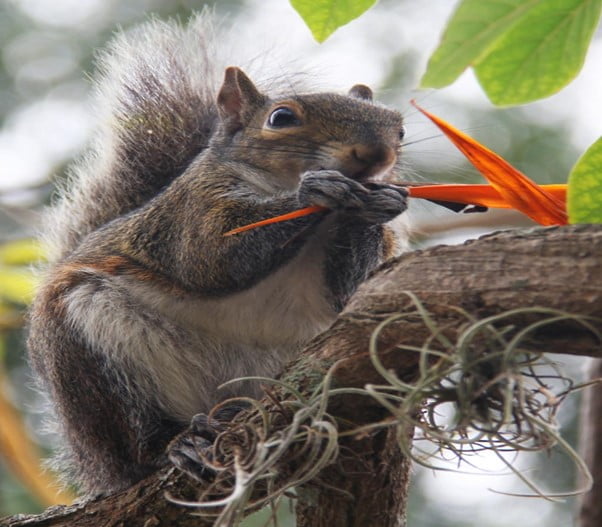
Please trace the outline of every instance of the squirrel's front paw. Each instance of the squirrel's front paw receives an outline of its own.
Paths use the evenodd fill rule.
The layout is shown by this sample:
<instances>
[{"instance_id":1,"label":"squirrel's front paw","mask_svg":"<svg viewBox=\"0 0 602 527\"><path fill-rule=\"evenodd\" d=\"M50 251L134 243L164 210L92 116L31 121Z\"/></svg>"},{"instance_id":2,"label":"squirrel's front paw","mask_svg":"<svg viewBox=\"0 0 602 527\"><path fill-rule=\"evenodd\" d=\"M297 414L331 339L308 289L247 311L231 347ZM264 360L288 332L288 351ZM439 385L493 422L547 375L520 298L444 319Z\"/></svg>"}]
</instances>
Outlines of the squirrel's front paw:
<instances>
[{"instance_id":1,"label":"squirrel's front paw","mask_svg":"<svg viewBox=\"0 0 602 527\"><path fill-rule=\"evenodd\" d=\"M325 207L332 210L360 210L363 206L362 194L367 194L368 190L361 184L345 176L338 171L330 170L322 170L320 171L306 172L302 177L298 193L298 199L302 206L311 206L316 205Z\"/></svg>"},{"instance_id":2,"label":"squirrel's front paw","mask_svg":"<svg viewBox=\"0 0 602 527\"><path fill-rule=\"evenodd\" d=\"M407 202L408 192L405 188L386 184L376 183L367 183L367 187L369 191L364 200L364 208L361 212L360 216L366 222L378 224L390 221L396 217L407 209Z\"/></svg>"},{"instance_id":3,"label":"squirrel's front paw","mask_svg":"<svg viewBox=\"0 0 602 527\"><path fill-rule=\"evenodd\" d=\"M354 217L370 223L384 223L393 219L407 208L407 191L403 188L385 184L371 183L364 185L336 171L328 170L308 172L303 175L298 192L299 203L303 206L319 205L335 211L342 211Z\"/></svg>"}]
</instances>

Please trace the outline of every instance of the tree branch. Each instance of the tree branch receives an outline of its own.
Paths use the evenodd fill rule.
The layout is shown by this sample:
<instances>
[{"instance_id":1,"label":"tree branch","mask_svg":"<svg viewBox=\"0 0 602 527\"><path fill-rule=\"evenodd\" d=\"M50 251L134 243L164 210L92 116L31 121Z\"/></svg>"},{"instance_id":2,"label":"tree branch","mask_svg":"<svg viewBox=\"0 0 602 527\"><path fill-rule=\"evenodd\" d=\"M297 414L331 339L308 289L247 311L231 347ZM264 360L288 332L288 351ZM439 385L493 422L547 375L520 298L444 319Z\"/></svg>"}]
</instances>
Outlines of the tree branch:
<instances>
[{"instance_id":1,"label":"tree branch","mask_svg":"<svg viewBox=\"0 0 602 527\"><path fill-rule=\"evenodd\" d=\"M592 474L599 476L602 472L602 382L593 386L584 394L580 419L580 438L581 452ZM583 495L581 500L580 527L597 527L602 525L602 478L598 477L594 482L592 489L587 493ZM602 360L596 360L590 366L590 376L592 380L602 378Z\"/></svg>"},{"instance_id":2,"label":"tree branch","mask_svg":"<svg viewBox=\"0 0 602 527\"><path fill-rule=\"evenodd\" d=\"M572 319L543 327L529 339L532 348L541 351L602 357L602 348L596 332L602 332L602 228L598 226L570 226L559 228L536 229L528 232L502 232L457 246L442 246L407 254L386 264L361 287L332 327L311 342L297 360L286 369L283 379L302 393L310 393L331 366L337 363L333 381L336 386L359 387L382 380L373 366L367 351L370 338L377 326L393 314L414 312L416 306L405 292L411 290L426 308L437 325L450 333L458 333L466 324L466 314L479 319L526 306L534 306L561 311L588 318L590 329ZM352 525L391 527L403 525L409 465L391 441L391 435L382 432L365 437L344 439L344 449L360 460L359 465L368 469L356 471L339 463L324 470L319 476L326 489L314 493L310 485L300 490L299 526L334 527ZM174 470L165 470L122 493L75 507L58 509L26 519L15 517L0 521L5 527L48 526L126 525L131 526L203 525L186 510L165 501L165 491L192 499L196 496L195 484ZM419 318L410 316L387 325L378 338L379 357L403 379L414 375L419 354L399 350L398 345L421 346L430 333ZM339 418L361 424L381 420L384 410L367 397L337 397L328 412ZM517 331L538 318L536 313L518 312L511 319ZM330 489L333 485L356 497L342 501L340 492ZM359 524L352 518L363 518Z\"/></svg>"}]
</instances>

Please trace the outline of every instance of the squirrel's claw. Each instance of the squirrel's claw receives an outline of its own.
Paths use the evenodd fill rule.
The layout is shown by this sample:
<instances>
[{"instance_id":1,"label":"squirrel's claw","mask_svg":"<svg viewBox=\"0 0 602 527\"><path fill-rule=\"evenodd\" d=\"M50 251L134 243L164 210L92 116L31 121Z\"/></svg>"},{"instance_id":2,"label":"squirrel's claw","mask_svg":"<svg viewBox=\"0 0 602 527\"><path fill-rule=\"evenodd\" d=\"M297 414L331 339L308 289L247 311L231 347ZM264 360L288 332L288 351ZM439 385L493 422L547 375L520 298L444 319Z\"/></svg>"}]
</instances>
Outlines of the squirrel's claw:
<instances>
[{"instance_id":1,"label":"squirrel's claw","mask_svg":"<svg viewBox=\"0 0 602 527\"><path fill-rule=\"evenodd\" d=\"M215 413L215 417L210 419L206 414L200 413L193 416L187 429L171 441L167 448L167 455L172 464L185 473L200 481L209 481L213 479L216 473L211 464L214 458L213 446L219 433L224 430L224 423L230 422L236 414L249 406L239 401L225 404Z\"/></svg>"},{"instance_id":2,"label":"squirrel's claw","mask_svg":"<svg viewBox=\"0 0 602 527\"><path fill-rule=\"evenodd\" d=\"M172 440L167 449L167 454L170 461L180 470L200 481L207 481L213 479L215 472L206 462L211 461L213 456L212 447L218 432L217 428L220 424L215 421L210 422L208 418L205 414L197 414L192 419L189 428Z\"/></svg>"}]
</instances>

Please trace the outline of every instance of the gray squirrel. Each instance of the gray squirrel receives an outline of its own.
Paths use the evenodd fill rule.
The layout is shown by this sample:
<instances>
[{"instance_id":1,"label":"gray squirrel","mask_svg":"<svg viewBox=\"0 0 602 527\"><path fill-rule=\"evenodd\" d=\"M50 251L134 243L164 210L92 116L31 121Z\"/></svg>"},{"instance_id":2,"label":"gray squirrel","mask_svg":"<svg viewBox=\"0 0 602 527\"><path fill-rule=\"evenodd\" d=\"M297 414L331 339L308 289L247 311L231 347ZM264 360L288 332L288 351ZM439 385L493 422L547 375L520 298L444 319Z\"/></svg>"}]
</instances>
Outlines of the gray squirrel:
<instances>
[{"instance_id":1,"label":"gray squirrel","mask_svg":"<svg viewBox=\"0 0 602 527\"><path fill-rule=\"evenodd\" d=\"M264 93L237 67L222 69L212 55L216 39L204 14L186 25L152 21L134 31L118 35L100 61L100 74L96 84L101 107L100 128L88 153L76 163L47 220L46 239L52 254L30 314L29 355L41 388L48 393L63 444L56 464L87 494L110 493L132 485L168 462L166 447L173 438L186 429L194 415L205 414L219 402L234 396L261 396L259 383L246 380L218 388L225 381L244 376L275 376L306 342L329 327L356 288L381 261L398 253L407 236L388 223L406 210L406 190L380 181L381 176L397 174L404 128L401 114L373 102L371 89L357 84L345 96L332 93ZM323 205L330 210L225 238L222 234L233 228L310 205Z\"/></svg>"}]
</instances>

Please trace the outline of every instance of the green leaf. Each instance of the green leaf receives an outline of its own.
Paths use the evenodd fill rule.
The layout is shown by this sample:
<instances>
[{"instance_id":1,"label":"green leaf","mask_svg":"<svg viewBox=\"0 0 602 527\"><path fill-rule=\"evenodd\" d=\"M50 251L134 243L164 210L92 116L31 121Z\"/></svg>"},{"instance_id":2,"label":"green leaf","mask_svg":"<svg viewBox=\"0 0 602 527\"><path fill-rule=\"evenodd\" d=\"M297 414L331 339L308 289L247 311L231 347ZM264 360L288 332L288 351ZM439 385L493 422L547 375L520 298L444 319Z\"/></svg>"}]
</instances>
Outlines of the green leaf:
<instances>
[{"instance_id":1,"label":"green leaf","mask_svg":"<svg viewBox=\"0 0 602 527\"><path fill-rule=\"evenodd\" d=\"M508 105L521 104L552 95L568 84L579 72L584 62L589 43L597 26L602 8L602 0L544 0L527 12L498 39L486 55L479 60L475 68L478 79L489 98L495 105Z\"/></svg>"},{"instance_id":2,"label":"green leaf","mask_svg":"<svg viewBox=\"0 0 602 527\"><path fill-rule=\"evenodd\" d=\"M0 264L11 265L25 265L37 262L44 259L44 251L41 246L36 240L30 239L23 239L5 243L0 246Z\"/></svg>"},{"instance_id":3,"label":"green leaf","mask_svg":"<svg viewBox=\"0 0 602 527\"><path fill-rule=\"evenodd\" d=\"M493 43L523 16L545 0L508 0L504 2L488 0L464 0L458 7L450 20L444 33L440 44L429 60L427 70L421 81L421 87L441 88L451 83L468 67L474 64L487 53Z\"/></svg>"},{"instance_id":4,"label":"green leaf","mask_svg":"<svg viewBox=\"0 0 602 527\"><path fill-rule=\"evenodd\" d=\"M36 282L33 274L30 270L15 268L0 268L0 298L12 302L22 304L29 304L33 298Z\"/></svg>"},{"instance_id":5,"label":"green leaf","mask_svg":"<svg viewBox=\"0 0 602 527\"><path fill-rule=\"evenodd\" d=\"M567 205L570 223L602 223L602 136L582 155L570 173L567 196Z\"/></svg>"},{"instance_id":6,"label":"green leaf","mask_svg":"<svg viewBox=\"0 0 602 527\"><path fill-rule=\"evenodd\" d=\"M290 0L292 5L302 18L310 29L314 37L318 42L322 42L332 34L335 30L351 21L359 16L375 4L377 0Z\"/></svg>"}]
</instances>

